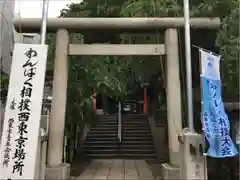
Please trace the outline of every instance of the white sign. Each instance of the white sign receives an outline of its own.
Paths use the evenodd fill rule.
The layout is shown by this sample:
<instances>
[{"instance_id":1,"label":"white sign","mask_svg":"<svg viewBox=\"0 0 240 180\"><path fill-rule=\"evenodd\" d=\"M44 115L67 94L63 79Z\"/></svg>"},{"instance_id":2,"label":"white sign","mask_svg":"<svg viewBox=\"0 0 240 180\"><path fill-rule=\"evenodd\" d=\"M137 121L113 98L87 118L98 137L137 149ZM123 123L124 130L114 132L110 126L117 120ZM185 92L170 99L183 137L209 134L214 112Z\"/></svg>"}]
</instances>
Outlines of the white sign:
<instances>
[{"instance_id":1,"label":"white sign","mask_svg":"<svg viewBox=\"0 0 240 180\"><path fill-rule=\"evenodd\" d=\"M220 56L217 56L212 54L208 52L206 52L202 50L200 50L201 54L201 64L202 72L201 76L202 76L209 79L216 80L220 80L220 70L219 72L220 64Z\"/></svg>"},{"instance_id":2,"label":"white sign","mask_svg":"<svg viewBox=\"0 0 240 180\"><path fill-rule=\"evenodd\" d=\"M0 179L34 179L35 171L35 166L37 158L38 139L39 137L40 121L45 74L47 54L47 45L35 44L15 44L13 55L12 65L9 84L9 88L6 107L2 137L0 163Z\"/></svg>"}]
</instances>

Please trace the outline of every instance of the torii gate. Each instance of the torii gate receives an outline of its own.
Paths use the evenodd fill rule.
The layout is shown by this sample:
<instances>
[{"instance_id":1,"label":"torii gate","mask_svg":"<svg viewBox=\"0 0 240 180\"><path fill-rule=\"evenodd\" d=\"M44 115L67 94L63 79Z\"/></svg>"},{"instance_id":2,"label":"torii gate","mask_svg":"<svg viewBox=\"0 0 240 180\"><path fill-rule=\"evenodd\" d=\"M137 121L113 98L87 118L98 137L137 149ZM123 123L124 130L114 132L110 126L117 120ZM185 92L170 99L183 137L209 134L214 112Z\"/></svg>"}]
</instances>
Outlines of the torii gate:
<instances>
[{"instance_id":1,"label":"torii gate","mask_svg":"<svg viewBox=\"0 0 240 180\"><path fill-rule=\"evenodd\" d=\"M58 18L48 19L47 30L49 32L57 32L56 42L55 63L53 86L53 93L51 117L50 121L47 166L46 175L48 179L69 179L70 164L62 164L63 151L65 115L67 88L68 71L67 64L67 56L70 55L162 55L167 54L167 104L168 128L170 164L174 166L179 166L180 164L179 143L177 138L177 134L182 131L182 124L181 91L179 67L178 39L177 28L184 28L184 18L179 18ZM118 32L128 32L153 31L157 28L162 28L166 29L165 34L165 44L124 45L124 44L115 45L111 44L107 45L85 44L69 44L69 32L76 32L80 33L86 31L107 29ZM30 18L26 19L16 19L14 23L17 31L29 33L33 32L38 33L40 32L41 22L41 18ZM220 22L219 18L191 18L190 23L192 28L201 28L216 29L220 27Z\"/></svg>"}]
</instances>

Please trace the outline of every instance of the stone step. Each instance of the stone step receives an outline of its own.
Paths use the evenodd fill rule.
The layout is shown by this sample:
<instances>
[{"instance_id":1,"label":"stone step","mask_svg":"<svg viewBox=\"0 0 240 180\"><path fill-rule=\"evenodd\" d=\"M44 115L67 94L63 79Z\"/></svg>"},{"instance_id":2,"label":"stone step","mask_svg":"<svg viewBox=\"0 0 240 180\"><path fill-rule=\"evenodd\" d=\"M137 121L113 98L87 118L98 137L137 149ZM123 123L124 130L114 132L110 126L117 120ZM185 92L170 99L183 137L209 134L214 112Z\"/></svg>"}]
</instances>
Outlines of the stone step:
<instances>
[{"instance_id":1,"label":"stone step","mask_svg":"<svg viewBox=\"0 0 240 180\"><path fill-rule=\"evenodd\" d=\"M103 145L108 144L112 144L116 145L120 142L118 140L110 141L106 140L92 141L85 140L84 144L86 145L91 144L102 144Z\"/></svg>"},{"instance_id":2,"label":"stone step","mask_svg":"<svg viewBox=\"0 0 240 180\"><path fill-rule=\"evenodd\" d=\"M96 136L92 137L87 137L87 139L85 140L94 141L110 141L117 140L118 136L117 138L117 134L116 136L104 137L100 137Z\"/></svg>"},{"instance_id":3,"label":"stone step","mask_svg":"<svg viewBox=\"0 0 240 180\"><path fill-rule=\"evenodd\" d=\"M100 121L96 124L118 124L118 122L116 121Z\"/></svg>"},{"instance_id":4,"label":"stone step","mask_svg":"<svg viewBox=\"0 0 240 180\"><path fill-rule=\"evenodd\" d=\"M113 131L109 130L92 130L94 131L90 131L88 135L89 136L93 137L96 136L102 137L107 136L117 136L118 131L117 130ZM122 136L148 136L152 136L150 130L140 130L136 131L132 130L128 130L124 129L126 130L122 130Z\"/></svg>"},{"instance_id":5,"label":"stone step","mask_svg":"<svg viewBox=\"0 0 240 180\"><path fill-rule=\"evenodd\" d=\"M123 131L136 130L145 130L150 132L150 128L146 126L145 127L133 126L122 126L122 131L125 132Z\"/></svg>"},{"instance_id":6,"label":"stone step","mask_svg":"<svg viewBox=\"0 0 240 180\"><path fill-rule=\"evenodd\" d=\"M126 120L124 121L123 119L122 124L129 124L140 125L144 125L148 124L149 126L149 122L147 121L130 121Z\"/></svg>"},{"instance_id":7,"label":"stone step","mask_svg":"<svg viewBox=\"0 0 240 180\"><path fill-rule=\"evenodd\" d=\"M93 127L106 126L110 127L113 126L118 127L118 123L99 123L97 124Z\"/></svg>"},{"instance_id":8,"label":"stone step","mask_svg":"<svg viewBox=\"0 0 240 180\"><path fill-rule=\"evenodd\" d=\"M86 157L92 159L114 159L112 158L117 159L139 159L150 160L154 160L156 159L156 155L154 154L135 154L129 153L131 154L125 153L126 154L111 153L107 153L105 154L87 154Z\"/></svg>"},{"instance_id":9,"label":"stone step","mask_svg":"<svg viewBox=\"0 0 240 180\"><path fill-rule=\"evenodd\" d=\"M142 141L148 140L152 141L152 137L150 136L140 136L142 137L138 136L131 136L133 137L129 136L122 136L122 141L133 141L131 140L140 141L144 140Z\"/></svg>"},{"instance_id":10,"label":"stone step","mask_svg":"<svg viewBox=\"0 0 240 180\"><path fill-rule=\"evenodd\" d=\"M90 144L94 145L92 144L97 144L95 145L100 144L104 145L107 144L112 144L117 145L121 143L117 140L111 140L113 141L105 140L97 140L97 141L95 140L91 141L85 140L84 144L86 145ZM152 145L153 143L152 141L146 140L138 141L132 140L128 140L126 141L122 141L121 144L126 145L136 145L134 144L143 145Z\"/></svg>"},{"instance_id":11,"label":"stone step","mask_svg":"<svg viewBox=\"0 0 240 180\"><path fill-rule=\"evenodd\" d=\"M104 134L102 133L94 133L90 132L87 136L88 137L117 137L117 132L113 133L108 133L104 132Z\"/></svg>"},{"instance_id":12,"label":"stone step","mask_svg":"<svg viewBox=\"0 0 240 180\"><path fill-rule=\"evenodd\" d=\"M128 124L124 124L120 127L125 128L134 128L145 129L143 128L149 129L149 126L147 125L140 125Z\"/></svg>"},{"instance_id":13,"label":"stone step","mask_svg":"<svg viewBox=\"0 0 240 180\"><path fill-rule=\"evenodd\" d=\"M120 121L125 122L149 122L148 119L132 119L126 118L122 118L122 120Z\"/></svg>"},{"instance_id":14,"label":"stone step","mask_svg":"<svg viewBox=\"0 0 240 180\"><path fill-rule=\"evenodd\" d=\"M93 129L95 130L91 130L88 134L97 134L95 135L104 134L117 134L118 132L118 130L117 129L111 130L110 130L102 129L104 130L100 129Z\"/></svg>"},{"instance_id":15,"label":"stone step","mask_svg":"<svg viewBox=\"0 0 240 180\"><path fill-rule=\"evenodd\" d=\"M98 124L94 127L97 128L101 128L99 127L106 128L118 128L118 124L117 123L115 124Z\"/></svg>"},{"instance_id":16,"label":"stone step","mask_svg":"<svg viewBox=\"0 0 240 180\"><path fill-rule=\"evenodd\" d=\"M117 133L105 133L107 132L101 133L94 133L90 132L87 137L117 137ZM122 137L130 137L128 136L133 137L151 137L153 136L149 133L135 133L131 134L127 133L122 133Z\"/></svg>"},{"instance_id":17,"label":"stone step","mask_svg":"<svg viewBox=\"0 0 240 180\"><path fill-rule=\"evenodd\" d=\"M137 141L148 140L152 141L152 137L150 136L140 136L142 137L137 136L133 137L135 136L122 136L122 141L133 141L133 140ZM111 141L118 140L118 137L116 136L104 137L100 137L96 136L92 137L90 136L89 138L88 136L86 140L91 141Z\"/></svg>"},{"instance_id":18,"label":"stone step","mask_svg":"<svg viewBox=\"0 0 240 180\"><path fill-rule=\"evenodd\" d=\"M84 149L85 154L86 153L99 154L114 153L125 154L129 153L140 154L152 154L156 153L154 151L154 149L126 149L128 148L124 149L120 149L116 148L110 149L103 149L97 148L99 149Z\"/></svg>"},{"instance_id":19,"label":"stone step","mask_svg":"<svg viewBox=\"0 0 240 180\"><path fill-rule=\"evenodd\" d=\"M88 144L88 145L83 148L86 149L96 148L105 149L114 149L112 148L127 149L125 148L130 149L154 149L154 148L153 144L147 145L143 144L137 145L139 144Z\"/></svg>"},{"instance_id":20,"label":"stone step","mask_svg":"<svg viewBox=\"0 0 240 180\"><path fill-rule=\"evenodd\" d=\"M115 127L111 127L113 128L107 127L95 127L91 128L91 131L99 130L106 131L104 130L109 131L117 130L117 126Z\"/></svg>"}]
</instances>

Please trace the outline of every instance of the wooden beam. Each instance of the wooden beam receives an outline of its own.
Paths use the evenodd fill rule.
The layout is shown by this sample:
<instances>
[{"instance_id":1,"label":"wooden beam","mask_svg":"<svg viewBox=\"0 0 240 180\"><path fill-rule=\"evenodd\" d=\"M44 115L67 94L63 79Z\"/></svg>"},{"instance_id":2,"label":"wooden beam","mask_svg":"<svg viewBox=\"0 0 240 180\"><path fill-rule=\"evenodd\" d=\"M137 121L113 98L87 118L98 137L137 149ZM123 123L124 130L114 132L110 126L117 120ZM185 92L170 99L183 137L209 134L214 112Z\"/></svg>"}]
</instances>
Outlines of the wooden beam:
<instances>
[{"instance_id":1,"label":"wooden beam","mask_svg":"<svg viewBox=\"0 0 240 180\"><path fill-rule=\"evenodd\" d=\"M121 55L164 55L165 53L165 49L163 44L115 44L69 44L69 55Z\"/></svg>"},{"instance_id":2,"label":"wooden beam","mask_svg":"<svg viewBox=\"0 0 240 180\"><path fill-rule=\"evenodd\" d=\"M152 18L147 18L143 17L137 18L130 18L125 18L49 18L47 24L47 32L55 32L59 29L66 29L72 32L84 32L94 30L105 30L107 29L113 31L125 32L129 32L139 30L147 31L151 30L155 30L157 28L161 29L174 28L184 28L184 18L182 17ZM21 31L27 33L39 33L41 26L41 18L18 18L14 20L14 25L17 32ZM190 24L191 28L217 29L220 27L221 22L219 18L190 18Z\"/></svg>"}]
</instances>

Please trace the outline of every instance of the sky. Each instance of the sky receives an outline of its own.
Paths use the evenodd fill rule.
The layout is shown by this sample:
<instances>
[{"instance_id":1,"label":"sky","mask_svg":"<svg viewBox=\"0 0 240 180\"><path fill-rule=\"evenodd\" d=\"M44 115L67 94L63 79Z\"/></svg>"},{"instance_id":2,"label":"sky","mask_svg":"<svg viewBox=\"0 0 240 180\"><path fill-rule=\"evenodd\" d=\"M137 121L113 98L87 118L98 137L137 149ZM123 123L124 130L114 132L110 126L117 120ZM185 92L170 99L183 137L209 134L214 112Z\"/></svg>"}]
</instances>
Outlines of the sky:
<instances>
[{"instance_id":1,"label":"sky","mask_svg":"<svg viewBox=\"0 0 240 180\"><path fill-rule=\"evenodd\" d=\"M15 12L16 14L20 14L20 17L27 18L40 18L42 14L42 0L15 0ZM66 5L71 3L74 2L81 2L81 0L49 0L49 6L48 17L56 17L60 15L60 10L66 7Z\"/></svg>"}]
</instances>

